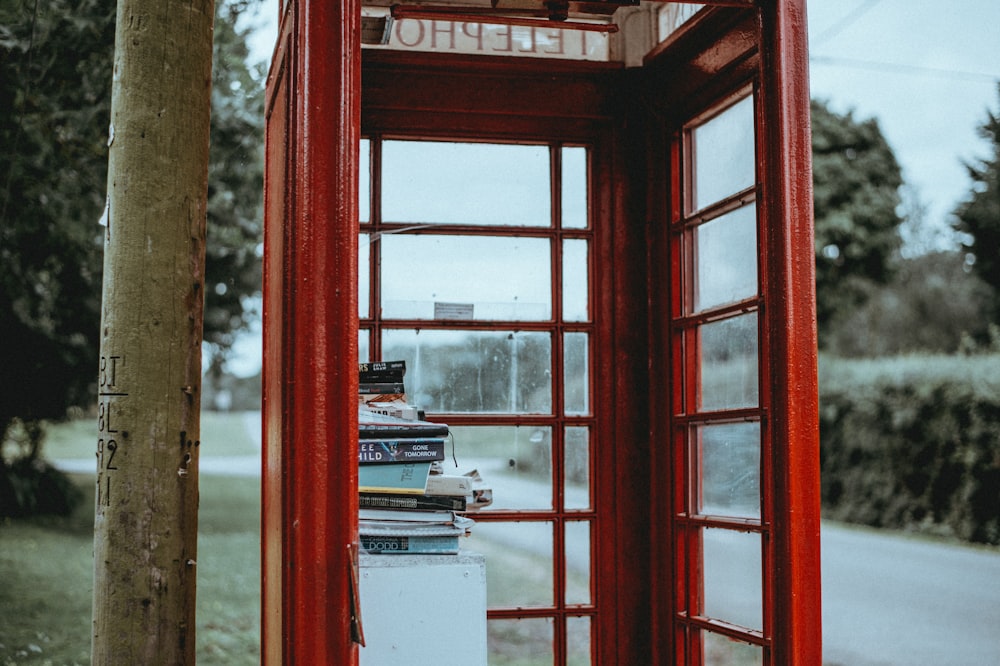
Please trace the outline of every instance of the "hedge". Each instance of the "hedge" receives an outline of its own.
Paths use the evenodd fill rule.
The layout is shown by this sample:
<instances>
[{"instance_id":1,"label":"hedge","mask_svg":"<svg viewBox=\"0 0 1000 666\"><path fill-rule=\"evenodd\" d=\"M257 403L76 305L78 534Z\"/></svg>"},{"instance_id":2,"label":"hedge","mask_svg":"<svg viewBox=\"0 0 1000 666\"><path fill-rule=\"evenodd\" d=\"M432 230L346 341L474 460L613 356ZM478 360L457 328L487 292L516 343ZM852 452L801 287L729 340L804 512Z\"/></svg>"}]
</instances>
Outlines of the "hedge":
<instances>
[{"instance_id":1,"label":"hedge","mask_svg":"<svg viewBox=\"0 0 1000 666\"><path fill-rule=\"evenodd\" d=\"M835 520L942 535L971 542L1000 544L1000 355L969 356L913 356L863 361L823 358L820 363L821 488L824 516Z\"/></svg>"}]
</instances>

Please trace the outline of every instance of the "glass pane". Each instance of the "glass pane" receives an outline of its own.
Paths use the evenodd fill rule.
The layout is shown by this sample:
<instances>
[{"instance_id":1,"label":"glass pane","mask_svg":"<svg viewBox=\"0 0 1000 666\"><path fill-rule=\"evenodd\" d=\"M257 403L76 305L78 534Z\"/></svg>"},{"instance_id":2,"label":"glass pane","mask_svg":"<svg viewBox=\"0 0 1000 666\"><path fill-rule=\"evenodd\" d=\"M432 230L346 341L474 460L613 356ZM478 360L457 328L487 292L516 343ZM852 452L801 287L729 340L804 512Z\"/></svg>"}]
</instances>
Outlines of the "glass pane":
<instances>
[{"instance_id":1,"label":"glass pane","mask_svg":"<svg viewBox=\"0 0 1000 666\"><path fill-rule=\"evenodd\" d=\"M490 426L451 426L449 429L454 441L454 462L449 458L444 463L446 472L457 462L460 474L474 469L478 470L487 485L493 492L493 502L488 509L552 510L553 487L551 457L551 427Z\"/></svg>"},{"instance_id":2,"label":"glass pane","mask_svg":"<svg viewBox=\"0 0 1000 666\"><path fill-rule=\"evenodd\" d=\"M671 3L663 3L659 10L658 19L658 38L660 42L664 41L675 32L696 13L705 6L700 3Z\"/></svg>"},{"instance_id":3,"label":"glass pane","mask_svg":"<svg viewBox=\"0 0 1000 666\"><path fill-rule=\"evenodd\" d=\"M383 331L383 359L406 360L406 385L409 402L429 412L446 413L552 413L552 341L549 333L536 332L392 329Z\"/></svg>"},{"instance_id":4,"label":"glass pane","mask_svg":"<svg viewBox=\"0 0 1000 666\"><path fill-rule=\"evenodd\" d=\"M360 329L358 339L358 357L359 363L371 361L369 347L370 330L366 329Z\"/></svg>"},{"instance_id":5,"label":"glass pane","mask_svg":"<svg viewBox=\"0 0 1000 666\"><path fill-rule=\"evenodd\" d=\"M704 662L706 666L763 666L763 651L761 647L735 640L721 635L706 632L703 634L704 640Z\"/></svg>"},{"instance_id":6,"label":"glass pane","mask_svg":"<svg viewBox=\"0 0 1000 666\"><path fill-rule=\"evenodd\" d=\"M370 299L370 236L367 234L360 234L358 246L358 296L359 318L368 318L370 315L369 311Z\"/></svg>"},{"instance_id":7,"label":"glass pane","mask_svg":"<svg viewBox=\"0 0 1000 666\"><path fill-rule=\"evenodd\" d=\"M360 141L359 162L359 219L361 223L370 222L370 142L367 138Z\"/></svg>"},{"instance_id":8,"label":"glass pane","mask_svg":"<svg viewBox=\"0 0 1000 666\"><path fill-rule=\"evenodd\" d=\"M587 152L585 148L579 147L563 147L561 152L562 162L562 184L561 188L562 208L562 227L567 228L587 228L588 195L587 184Z\"/></svg>"},{"instance_id":9,"label":"glass pane","mask_svg":"<svg viewBox=\"0 0 1000 666\"><path fill-rule=\"evenodd\" d=\"M563 303L563 320L568 321L589 321L588 243L582 239L565 239L563 243L562 293Z\"/></svg>"},{"instance_id":10,"label":"glass pane","mask_svg":"<svg viewBox=\"0 0 1000 666\"><path fill-rule=\"evenodd\" d=\"M399 319L466 319L489 320L547 320L552 318L551 256L549 240L539 238L386 234L381 237L381 266L383 285L381 309L383 317Z\"/></svg>"},{"instance_id":11,"label":"glass pane","mask_svg":"<svg viewBox=\"0 0 1000 666\"><path fill-rule=\"evenodd\" d=\"M705 666L764 666L764 649L757 645L753 645L705 631L704 635L705 643Z\"/></svg>"},{"instance_id":12,"label":"glass pane","mask_svg":"<svg viewBox=\"0 0 1000 666\"><path fill-rule=\"evenodd\" d=\"M707 528L702 531L703 537L703 585L704 595L703 612L704 616L740 625L750 629L762 630L762 579L761 538L758 533L744 533L725 529Z\"/></svg>"},{"instance_id":13,"label":"glass pane","mask_svg":"<svg viewBox=\"0 0 1000 666\"><path fill-rule=\"evenodd\" d=\"M699 330L701 351L701 409L706 410L727 409L758 406L759 396L758 371L758 333L756 312L702 325Z\"/></svg>"},{"instance_id":14,"label":"glass pane","mask_svg":"<svg viewBox=\"0 0 1000 666\"><path fill-rule=\"evenodd\" d=\"M695 310L699 311L752 297L757 294L757 264L756 205L748 205L740 208L695 228L695 239L697 274L695 301Z\"/></svg>"},{"instance_id":15,"label":"glass pane","mask_svg":"<svg viewBox=\"0 0 1000 666\"><path fill-rule=\"evenodd\" d=\"M693 202L696 211L750 187L755 183L755 167L753 99L751 95L736 103L692 131L692 159L694 163Z\"/></svg>"},{"instance_id":16,"label":"glass pane","mask_svg":"<svg viewBox=\"0 0 1000 666\"><path fill-rule=\"evenodd\" d=\"M590 484L590 457L589 428L581 426L567 426L565 430L564 443L564 470L565 476L564 485L564 508L569 509L591 509Z\"/></svg>"},{"instance_id":17,"label":"glass pane","mask_svg":"<svg viewBox=\"0 0 1000 666\"><path fill-rule=\"evenodd\" d=\"M696 487L700 488L700 506L696 510L701 514L760 518L760 424L753 422L701 426L696 432L696 441L700 443L701 477Z\"/></svg>"},{"instance_id":18,"label":"glass pane","mask_svg":"<svg viewBox=\"0 0 1000 666\"><path fill-rule=\"evenodd\" d=\"M554 664L553 642L554 636L554 626L552 618L539 618L535 619L492 619L487 622L488 646L488 663L492 666L544 666Z\"/></svg>"},{"instance_id":19,"label":"glass pane","mask_svg":"<svg viewBox=\"0 0 1000 666\"><path fill-rule=\"evenodd\" d=\"M588 333L564 333L564 406L566 414L589 414L589 370Z\"/></svg>"},{"instance_id":20,"label":"glass pane","mask_svg":"<svg viewBox=\"0 0 1000 666\"><path fill-rule=\"evenodd\" d=\"M564 525L566 567L565 604L580 604L587 605L591 603L591 557L591 523L587 521L567 521Z\"/></svg>"},{"instance_id":21,"label":"glass pane","mask_svg":"<svg viewBox=\"0 0 1000 666\"><path fill-rule=\"evenodd\" d=\"M408 222L424 224L473 224L503 226L551 226L551 209L549 151L547 146L400 141L387 141L382 144L382 217L384 222Z\"/></svg>"},{"instance_id":22,"label":"glass pane","mask_svg":"<svg viewBox=\"0 0 1000 666\"><path fill-rule=\"evenodd\" d=\"M588 666L592 664L591 657L591 617L568 617L567 622L567 657L566 662L567 666Z\"/></svg>"},{"instance_id":23,"label":"glass pane","mask_svg":"<svg viewBox=\"0 0 1000 666\"><path fill-rule=\"evenodd\" d=\"M489 607L551 607L553 602L553 541L552 522L478 522L473 528L469 537L463 540L462 549L483 554L487 563L487 601Z\"/></svg>"}]
</instances>

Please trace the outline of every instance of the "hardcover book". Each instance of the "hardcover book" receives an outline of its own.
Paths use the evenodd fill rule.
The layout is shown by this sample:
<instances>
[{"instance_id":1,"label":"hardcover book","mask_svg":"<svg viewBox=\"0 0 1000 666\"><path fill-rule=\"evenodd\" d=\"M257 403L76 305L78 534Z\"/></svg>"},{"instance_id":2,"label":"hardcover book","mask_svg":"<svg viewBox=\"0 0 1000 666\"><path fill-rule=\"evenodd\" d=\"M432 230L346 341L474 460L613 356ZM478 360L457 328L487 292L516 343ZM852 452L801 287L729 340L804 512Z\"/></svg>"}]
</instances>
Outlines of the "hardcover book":
<instances>
[{"instance_id":1,"label":"hardcover book","mask_svg":"<svg viewBox=\"0 0 1000 666\"><path fill-rule=\"evenodd\" d=\"M358 486L359 492L366 492L414 494L420 495L425 494L427 482L431 466L431 462L420 462L416 463L400 463L388 465L360 465L358 472Z\"/></svg>"},{"instance_id":2,"label":"hardcover book","mask_svg":"<svg viewBox=\"0 0 1000 666\"><path fill-rule=\"evenodd\" d=\"M442 438L395 438L391 439L360 439L359 444L359 464L380 464L404 462L417 462L440 461L445 459L445 448L446 440Z\"/></svg>"},{"instance_id":3,"label":"hardcover book","mask_svg":"<svg viewBox=\"0 0 1000 666\"><path fill-rule=\"evenodd\" d=\"M380 554L457 554L459 550L459 536L400 536L360 535L359 539L362 550L369 553Z\"/></svg>"},{"instance_id":4,"label":"hardcover book","mask_svg":"<svg viewBox=\"0 0 1000 666\"><path fill-rule=\"evenodd\" d=\"M449 430L447 425L414 419L408 419L374 412L361 405L358 416L360 439L380 439L426 437L444 437L448 435Z\"/></svg>"},{"instance_id":5,"label":"hardcover book","mask_svg":"<svg viewBox=\"0 0 1000 666\"><path fill-rule=\"evenodd\" d=\"M414 522L425 524L454 524L455 518L454 512L446 510L391 509L385 508L367 508L361 507L358 513L359 521L373 521Z\"/></svg>"},{"instance_id":6,"label":"hardcover book","mask_svg":"<svg viewBox=\"0 0 1000 666\"><path fill-rule=\"evenodd\" d=\"M361 492L358 497L359 508L378 508L412 510L432 510L465 511L467 505L465 497L448 496L405 495L390 493L371 493Z\"/></svg>"},{"instance_id":7,"label":"hardcover book","mask_svg":"<svg viewBox=\"0 0 1000 666\"><path fill-rule=\"evenodd\" d=\"M425 487L426 494L436 496L468 496L472 494L473 488L473 481L469 476L461 475L437 474L433 474L428 477Z\"/></svg>"}]
</instances>

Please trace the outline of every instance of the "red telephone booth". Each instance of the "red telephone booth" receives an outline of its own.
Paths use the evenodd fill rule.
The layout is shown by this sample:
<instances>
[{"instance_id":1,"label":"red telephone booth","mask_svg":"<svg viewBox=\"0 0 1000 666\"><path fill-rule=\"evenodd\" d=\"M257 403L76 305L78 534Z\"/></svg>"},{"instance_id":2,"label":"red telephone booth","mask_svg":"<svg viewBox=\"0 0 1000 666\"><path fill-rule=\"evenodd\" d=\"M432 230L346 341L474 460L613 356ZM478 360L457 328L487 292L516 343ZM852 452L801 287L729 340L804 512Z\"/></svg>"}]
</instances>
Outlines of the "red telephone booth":
<instances>
[{"instance_id":1,"label":"red telephone booth","mask_svg":"<svg viewBox=\"0 0 1000 666\"><path fill-rule=\"evenodd\" d=\"M447 422L467 454L483 465L497 464L496 505L479 513L471 547L487 552L490 663L613 664L821 664L816 348L805 0L718 0L698 4L629 0L582 2L451 0L411 3L286 0L268 86L266 175L262 650L265 663L354 664L352 567L357 539L357 361L405 358L429 419Z\"/></svg>"}]
</instances>

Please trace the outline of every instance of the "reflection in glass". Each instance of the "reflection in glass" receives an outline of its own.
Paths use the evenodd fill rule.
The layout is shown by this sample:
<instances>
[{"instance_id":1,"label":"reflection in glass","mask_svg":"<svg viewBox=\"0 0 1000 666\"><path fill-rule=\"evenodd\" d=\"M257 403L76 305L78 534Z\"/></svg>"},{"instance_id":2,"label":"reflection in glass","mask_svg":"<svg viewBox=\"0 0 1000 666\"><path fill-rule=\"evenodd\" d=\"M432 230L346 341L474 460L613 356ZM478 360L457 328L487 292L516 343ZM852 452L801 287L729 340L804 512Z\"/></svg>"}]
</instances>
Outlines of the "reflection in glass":
<instances>
[{"instance_id":1,"label":"reflection in glass","mask_svg":"<svg viewBox=\"0 0 1000 666\"><path fill-rule=\"evenodd\" d=\"M551 428L537 426L450 426L450 432L454 442L454 457L458 464L457 474L477 469L493 491L493 504L487 509L551 510L553 494L551 443ZM443 463L446 471L453 470L454 462L449 458Z\"/></svg>"},{"instance_id":2,"label":"reflection in glass","mask_svg":"<svg viewBox=\"0 0 1000 666\"><path fill-rule=\"evenodd\" d=\"M562 186L561 190L562 208L562 227L567 228L587 228L587 152L585 148L579 147L563 147L561 152L562 164Z\"/></svg>"},{"instance_id":3,"label":"reflection in glass","mask_svg":"<svg viewBox=\"0 0 1000 666\"><path fill-rule=\"evenodd\" d=\"M584 426L566 426L564 433L564 508L569 510L576 509L591 509L590 484L590 455L589 428Z\"/></svg>"},{"instance_id":4,"label":"reflection in glass","mask_svg":"<svg viewBox=\"0 0 1000 666\"><path fill-rule=\"evenodd\" d=\"M552 618L534 618L532 619L490 619L487 624L488 650L491 664L523 664L533 666L545 666L554 664L553 642L554 636L554 626Z\"/></svg>"},{"instance_id":5,"label":"reflection in glass","mask_svg":"<svg viewBox=\"0 0 1000 666\"><path fill-rule=\"evenodd\" d=\"M589 414L589 371L588 334L580 332L569 332L564 335L564 408L566 414Z\"/></svg>"},{"instance_id":6,"label":"reflection in glass","mask_svg":"<svg viewBox=\"0 0 1000 666\"><path fill-rule=\"evenodd\" d=\"M405 360L407 365L405 384L409 401L428 412L445 413L552 413L552 341L549 333L537 332L389 329L382 332L382 359Z\"/></svg>"},{"instance_id":7,"label":"reflection in glass","mask_svg":"<svg viewBox=\"0 0 1000 666\"><path fill-rule=\"evenodd\" d=\"M489 607L528 607L549 606L553 605L553 526L551 522L480 522L476 523L469 536L463 539L462 548L485 556L487 564L487 601Z\"/></svg>"},{"instance_id":8,"label":"reflection in glass","mask_svg":"<svg viewBox=\"0 0 1000 666\"><path fill-rule=\"evenodd\" d=\"M699 327L701 355L701 410L728 409L757 406L759 399L758 370L758 338L757 313L752 313L705 324Z\"/></svg>"},{"instance_id":9,"label":"reflection in glass","mask_svg":"<svg viewBox=\"0 0 1000 666\"><path fill-rule=\"evenodd\" d=\"M563 303L563 320L568 321L589 321L588 243L582 239L565 239L563 243L562 295Z\"/></svg>"},{"instance_id":10,"label":"reflection in glass","mask_svg":"<svg viewBox=\"0 0 1000 666\"><path fill-rule=\"evenodd\" d=\"M358 357L359 363L370 361L369 343L370 331L367 329L360 329L358 336Z\"/></svg>"},{"instance_id":11,"label":"reflection in glass","mask_svg":"<svg viewBox=\"0 0 1000 666\"><path fill-rule=\"evenodd\" d=\"M588 666L592 665L591 656L591 617L568 617L566 621L567 643L567 651L566 662L567 666Z\"/></svg>"},{"instance_id":12,"label":"reflection in glass","mask_svg":"<svg viewBox=\"0 0 1000 666\"><path fill-rule=\"evenodd\" d=\"M704 639L704 666L763 666L763 651L761 647L739 641L717 634L706 632L702 635Z\"/></svg>"},{"instance_id":13,"label":"reflection in glass","mask_svg":"<svg viewBox=\"0 0 1000 666\"><path fill-rule=\"evenodd\" d=\"M694 165L693 202L695 211L735 194L753 185L755 180L754 120L753 96L748 96L720 113L692 131L692 158Z\"/></svg>"},{"instance_id":14,"label":"reflection in glass","mask_svg":"<svg viewBox=\"0 0 1000 666\"><path fill-rule=\"evenodd\" d=\"M360 234L358 246L358 298L359 318L365 318L369 317L370 296L370 247L369 242L370 236L367 234Z\"/></svg>"},{"instance_id":15,"label":"reflection in glass","mask_svg":"<svg viewBox=\"0 0 1000 666\"><path fill-rule=\"evenodd\" d=\"M551 256L549 240L540 238L387 234L381 236L382 314L384 318L407 319L547 320L552 317Z\"/></svg>"},{"instance_id":16,"label":"reflection in glass","mask_svg":"<svg viewBox=\"0 0 1000 666\"><path fill-rule=\"evenodd\" d=\"M695 299L695 312L753 297L757 294L757 258L756 205L747 205L695 228L695 239L697 275Z\"/></svg>"},{"instance_id":17,"label":"reflection in glass","mask_svg":"<svg viewBox=\"0 0 1000 666\"><path fill-rule=\"evenodd\" d=\"M663 42L675 32L701 9L704 7L704 3L663 3L658 11L658 41Z\"/></svg>"},{"instance_id":18,"label":"reflection in glass","mask_svg":"<svg viewBox=\"0 0 1000 666\"><path fill-rule=\"evenodd\" d=\"M565 604L576 604L587 605L591 603L591 587L590 583L591 573L591 523L587 521L567 521L564 526L566 576L565 595Z\"/></svg>"},{"instance_id":19,"label":"reflection in glass","mask_svg":"<svg viewBox=\"0 0 1000 666\"><path fill-rule=\"evenodd\" d=\"M359 162L359 192L358 196L359 206L359 218L360 222L365 223L370 221L370 142L367 138L360 141Z\"/></svg>"},{"instance_id":20,"label":"reflection in glass","mask_svg":"<svg viewBox=\"0 0 1000 666\"><path fill-rule=\"evenodd\" d=\"M744 533L725 529L707 528L703 530L703 616L732 623L751 629L762 630L762 575L761 538L758 533Z\"/></svg>"},{"instance_id":21,"label":"reflection in glass","mask_svg":"<svg viewBox=\"0 0 1000 666\"><path fill-rule=\"evenodd\" d=\"M530 145L401 141L385 141L382 145L382 218L384 222L428 224L475 224L501 226L551 226L551 215L549 157L548 146Z\"/></svg>"},{"instance_id":22,"label":"reflection in glass","mask_svg":"<svg viewBox=\"0 0 1000 666\"><path fill-rule=\"evenodd\" d=\"M702 514L754 518L760 518L760 424L756 422L705 425L697 429L696 437L699 442L701 479L699 484L701 504L697 511Z\"/></svg>"}]
</instances>

